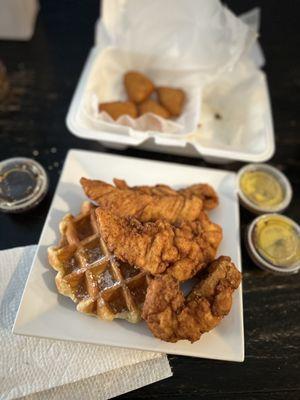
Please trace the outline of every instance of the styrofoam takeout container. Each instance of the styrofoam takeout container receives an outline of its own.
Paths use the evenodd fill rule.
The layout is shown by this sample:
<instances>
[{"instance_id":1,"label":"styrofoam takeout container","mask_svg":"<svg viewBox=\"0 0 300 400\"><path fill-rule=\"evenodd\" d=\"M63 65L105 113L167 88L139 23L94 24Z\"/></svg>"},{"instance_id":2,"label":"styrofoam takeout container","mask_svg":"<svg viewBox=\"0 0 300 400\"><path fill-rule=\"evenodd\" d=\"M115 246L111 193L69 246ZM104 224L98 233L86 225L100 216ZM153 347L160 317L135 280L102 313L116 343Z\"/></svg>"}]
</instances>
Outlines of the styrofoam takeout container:
<instances>
[{"instance_id":1,"label":"styrofoam takeout container","mask_svg":"<svg viewBox=\"0 0 300 400\"><path fill-rule=\"evenodd\" d=\"M86 99L91 87L97 86L97 75L94 71L105 46L105 32L100 20L96 27L96 45L91 50L84 67L72 100L66 119L67 126L72 133L80 138L99 141L107 147L122 149L129 147L136 147L146 150L177 154L192 157L202 157L208 161L219 162L235 161L236 160L250 162L264 162L271 158L275 149L273 124L268 87L265 74L256 67L249 78L241 82L238 94L235 87L231 89L232 76L225 77L220 84L221 89L213 89L209 96L203 98L201 109L201 122L195 131L183 136L179 135L152 134L148 132L141 132L128 134L128 127L123 127L117 131L112 125L98 120L96 125L86 114ZM252 52L252 57L259 57L253 60L258 67L263 63L261 50L256 43L256 51ZM101 91L101 87L97 87L97 91ZM218 102L213 101L218 96ZM243 76L243 71L238 72ZM213 96L216 91L217 96Z\"/></svg>"}]
</instances>

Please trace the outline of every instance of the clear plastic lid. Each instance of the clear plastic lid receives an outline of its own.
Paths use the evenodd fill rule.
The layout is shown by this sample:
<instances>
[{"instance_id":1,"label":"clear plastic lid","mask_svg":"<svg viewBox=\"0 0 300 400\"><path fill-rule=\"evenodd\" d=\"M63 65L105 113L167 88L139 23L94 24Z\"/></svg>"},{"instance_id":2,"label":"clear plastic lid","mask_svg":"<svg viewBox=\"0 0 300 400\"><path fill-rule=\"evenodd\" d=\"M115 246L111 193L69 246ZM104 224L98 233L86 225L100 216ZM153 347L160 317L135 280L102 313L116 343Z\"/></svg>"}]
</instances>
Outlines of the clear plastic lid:
<instances>
[{"instance_id":1,"label":"clear plastic lid","mask_svg":"<svg viewBox=\"0 0 300 400\"><path fill-rule=\"evenodd\" d=\"M44 197L48 189L48 177L43 167L37 161L27 158L12 158L2 161L0 164L0 211L10 213L19 213L24 212L36 206Z\"/></svg>"}]
</instances>

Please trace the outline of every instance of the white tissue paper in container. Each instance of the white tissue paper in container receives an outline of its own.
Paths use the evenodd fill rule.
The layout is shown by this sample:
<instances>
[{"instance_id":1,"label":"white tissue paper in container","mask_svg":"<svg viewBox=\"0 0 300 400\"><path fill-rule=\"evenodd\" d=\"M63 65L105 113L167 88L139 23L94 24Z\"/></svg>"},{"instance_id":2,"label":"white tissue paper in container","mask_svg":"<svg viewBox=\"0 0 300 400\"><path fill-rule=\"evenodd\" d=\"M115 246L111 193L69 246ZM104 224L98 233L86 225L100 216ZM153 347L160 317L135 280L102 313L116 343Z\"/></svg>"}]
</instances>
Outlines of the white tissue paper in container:
<instances>
[{"instance_id":1,"label":"white tissue paper in container","mask_svg":"<svg viewBox=\"0 0 300 400\"><path fill-rule=\"evenodd\" d=\"M267 108L268 100L266 97L264 74L256 68L254 64L247 59L243 59L232 71L223 74L211 84L206 86L203 90L202 107L202 112L199 127L196 132L189 136L189 140L197 144L198 143L204 146L243 152L245 148L252 149L253 153L263 151L266 145L262 140L264 136L264 130L266 126L266 118L269 114Z\"/></svg>"},{"instance_id":2,"label":"white tissue paper in container","mask_svg":"<svg viewBox=\"0 0 300 400\"><path fill-rule=\"evenodd\" d=\"M183 112L179 117L174 120L163 118L152 113L148 113L135 119L125 115L118 118L117 123L123 127L123 131L133 136L144 134L149 135L159 132L164 132L164 134L183 134L193 131L198 122L200 115L200 89L194 85L195 73L188 74L173 70L159 70L155 68L157 56L144 56L140 54L124 51L114 48L107 48L100 52L96 59L88 81L83 101L83 112L93 126L99 129L103 129L108 128L110 124L114 124L114 120L105 112L100 113L98 109L99 103L114 101L124 101L128 99L125 90L123 80L125 73L131 70L137 70L144 73L154 82L156 86L175 86L185 91L186 99Z\"/></svg>"},{"instance_id":3,"label":"white tissue paper in container","mask_svg":"<svg viewBox=\"0 0 300 400\"><path fill-rule=\"evenodd\" d=\"M205 81L210 81L223 72L232 68L254 41L256 37L256 33L252 30L217 0L108 0L104 0L102 21L106 35L108 45L129 51L149 55L156 55L155 67L159 69L190 71L197 70L200 85Z\"/></svg>"},{"instance_id":4,"label":"white tissue paper in container","mask_svg":"<svg viewBox=\"0 0 300 400\"><path fill-rule=\"evenodd\" d=\"M183 134L187 134L195 130L200 116L201 88L206 84L233 67L253 42L256 36L250 28L234 15L217 0L140 0L106 0L103 4L103 15L99 53L88 81L88 87L85 91L83 106L83 112L95 129L112 129L118 133L144 137L161 132L178 137ZM128 117L121 117L117 124L106 115L98 113L98 102L126 100L122 79L127 70L138 70L147 74L158 85L178 87L185 91L188 99L180 117L169 121L156 116L145 115L135 120Z\"/></svg>"}]
</instances>

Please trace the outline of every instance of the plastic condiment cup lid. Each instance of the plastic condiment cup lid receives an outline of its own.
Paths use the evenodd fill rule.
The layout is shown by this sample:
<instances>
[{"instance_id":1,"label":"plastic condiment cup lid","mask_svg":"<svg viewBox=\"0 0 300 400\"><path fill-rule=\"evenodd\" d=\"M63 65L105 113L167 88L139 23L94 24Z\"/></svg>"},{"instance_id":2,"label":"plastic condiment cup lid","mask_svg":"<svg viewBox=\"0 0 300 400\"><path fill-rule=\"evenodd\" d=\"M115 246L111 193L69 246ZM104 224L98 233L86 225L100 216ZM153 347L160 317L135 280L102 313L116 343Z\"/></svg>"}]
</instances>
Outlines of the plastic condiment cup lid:
<instances>
[{"instance_id":1,"label":"plastic condiment cup lid","mask_svg":"<svg viewBox=\"0 0 300 400\"><path fill-rule=\"evenodd\" d=\"M266 214L258 217L249 225L246 234L246 244L250 256L257 266L269 271L280 274L293 274L298 272L300 268L300 227L296 222L289 218L280 214ZM265 244L265 248L259 248L259 242L256 238L256 229L261 224L262 224L269 229L265 233L264 238L268 240ZM293 242L291 245L290 241L291 237L285 240L281 235L280 227L276 227L276 220L286 225L290 230L290 232L293 237ZM270 230L272 228L272 222L273 221L275 230L273 239ZM270 253L275 254L274 259L273 259L265 254L271 249ZM280 252L280 248L284 249L284 257Z\"/></svg>"},{"instance_id":2,"label":"plastic condiment cup lid","mask_svg":"<svg viewBox=\"0 0 300 400\"><path fill-rule=\"evenodd\" d=\"M290 183L286 176L280 171L276 168L267 164L248 164L239 170L237 177L237 184L239 197L241 202L246 208L254 213L258 214L267 213L274 213L283 211L289 204L292 198L292 188ZM246 195L242 189L241 185L241 181L247 172L262 172L272 176L280 186L283 195L282 200L275 204L269 206L265 205L260 205L253 201Z\"/></svg>"},{"instance_id":3,"label":"plastic condiment cup lid","mask_svg":"<svg viewBox=\"0 0 300 400\"><path fill-rule=\"evenodd\" d=\"M27 158L20 158L18 157L5 160L0 163L0 211L10 213L20 213L28 210L36 206L44 197L47 192L48 186L48 177L43 167L37 161Z\"/></svg>"}]
</instances>

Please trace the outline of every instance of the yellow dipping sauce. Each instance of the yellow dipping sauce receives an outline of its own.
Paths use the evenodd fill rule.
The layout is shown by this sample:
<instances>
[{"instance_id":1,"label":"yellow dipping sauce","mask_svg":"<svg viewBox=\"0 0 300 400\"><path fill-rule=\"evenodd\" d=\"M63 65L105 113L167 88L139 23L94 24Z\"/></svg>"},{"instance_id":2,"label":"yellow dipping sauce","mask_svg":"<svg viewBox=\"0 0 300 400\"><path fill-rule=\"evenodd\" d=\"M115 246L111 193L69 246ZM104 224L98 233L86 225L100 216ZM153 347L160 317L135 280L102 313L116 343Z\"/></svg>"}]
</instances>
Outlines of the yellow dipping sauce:
<instances>
[{"instance_id":1,"label":"yellow dipping sauce","mask_svg":"<svg viewBox=\"0 0 300 400\"><path fill-rule=\"evenodd\" d=\"M243 193L251 202L258 206L271 208L277 206L283 201L284 197L284 191L281 184L275 176L270 173L263 171L255 170L253 171L247 171L242 174L240 181L240 186Z\"/></svg>"},{"instance_id":2,"label":"yellow dipping sauce","mask_svg":"<svg viewBox=\"0 0 300 400\"><path fill-rule=\"evenodd\" d=\"M294 265L300 261L300 236L295 227L289 220L277 215L271 215L263 218L256 223L254 231L254 244L259 254L274 265L278 266L289 267Z\"/></svg>"}]
</instances>

